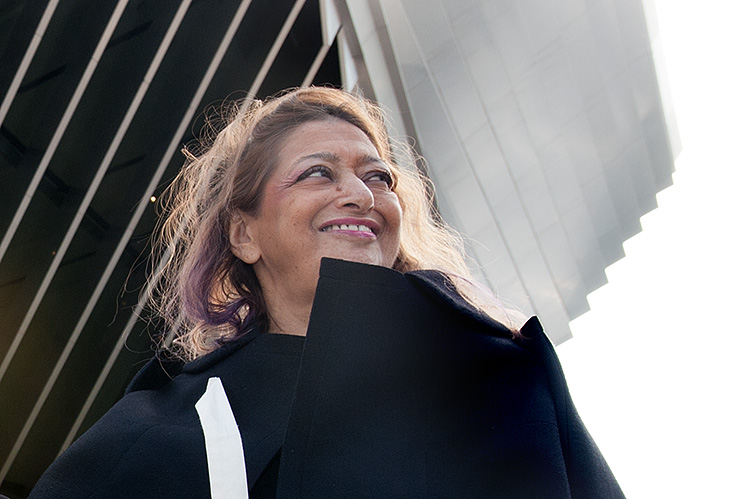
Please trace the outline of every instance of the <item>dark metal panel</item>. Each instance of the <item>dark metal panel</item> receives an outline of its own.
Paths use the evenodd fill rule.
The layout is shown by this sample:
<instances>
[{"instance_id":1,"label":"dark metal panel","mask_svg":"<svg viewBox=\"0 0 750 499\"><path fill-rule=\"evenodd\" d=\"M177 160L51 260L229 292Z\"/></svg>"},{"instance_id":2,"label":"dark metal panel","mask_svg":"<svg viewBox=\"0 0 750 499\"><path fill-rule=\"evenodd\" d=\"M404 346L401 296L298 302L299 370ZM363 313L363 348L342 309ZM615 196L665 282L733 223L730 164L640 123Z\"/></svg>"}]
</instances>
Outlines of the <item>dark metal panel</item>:
<instances>
[{"instance_id":1,"label":"dark metal panel","mask_svg":"<svg viewBox=\"0 0 750 499\"><path fill-rule=\"evenodd\" d=\"M33 178L24 196L21 201L0 245L0 260L1 260L25 214L34 193L42 178L52 156L78 104L96 66L127 3L127 0L121 0L113 12L88 64L79 82L68 106L40 164L37 168ZM26 312L0 364L0 380L1 382L23 338L36 310L44 295L44 291L37 291L29 305L23 308ZM40 287L45 289L55 272L47 272ZM0 480L7 472L7 463L0 471Z\"/></svg>"},{"instance_id":2,"label":"dark metal panel","mask_svg":"<svg viewBox=\"0 0 750 499\"><path fill-rule=\"evenodd\" d=\"M59 245L54 259L25 317L35 316L37 311L35 304L40 304L61 264L73 239L77 232L91 201L96 193L103 178L107 171L124 135L129 127L133 116L139 107L153 77L163 60L165 54L192 0L183 0L145 74L143 80L126 113L94 177L90 181L85 195L62 241ZM24 443L60 373L65 365L72 350L77 342L86 321L79 321L68 338L55 365L16 439L0 472L0 481L3 480ZM91 314L90 309L96 302L105 283L100 281L84 313L85 317ZM26 323L26 319L17 334L23 336L26 331L22 329Z\"/></svg>"},{"instance_id":3,"label":"dark metal panel","mask_svg":"<svg viewBox=\"0 0 750 499\"><path fill-rule=\"evenodd\" d=\"M31 63L58 4L58 0L50 0L42 11L40 2L29 2L17 1L12 4L6 3L0 13L0 90L4 95L0 108L0 125L1 125ZM32 27L38 16L36 27ZM26 47L25 53L21 50Z\"/></svg>"},{"instance_id":4,"label":"dark metal panel","mask_svg":"<svg viewBox=\"0 0 750 499\"><path fill-rule=\"evenodd\" d=\"M113 12L114 0L103 0L99 9L87 16L80 13L86 6L76 1L64 2L56 9L38 49L28 69L23 83L14 97L3 123L4 134L13 138L16 143L21 144L23 153L11 170L3 170L12 174L3 177L10 181L0 184L0 196L16 208L15 215L0 219L0 228L7 231L0 243L0 261L3 256L32 196L39 185L87 85L109 38L115 23L107 23L108 19L115 21L121 14L122 4Z\"/></svg>"}]
</instances>

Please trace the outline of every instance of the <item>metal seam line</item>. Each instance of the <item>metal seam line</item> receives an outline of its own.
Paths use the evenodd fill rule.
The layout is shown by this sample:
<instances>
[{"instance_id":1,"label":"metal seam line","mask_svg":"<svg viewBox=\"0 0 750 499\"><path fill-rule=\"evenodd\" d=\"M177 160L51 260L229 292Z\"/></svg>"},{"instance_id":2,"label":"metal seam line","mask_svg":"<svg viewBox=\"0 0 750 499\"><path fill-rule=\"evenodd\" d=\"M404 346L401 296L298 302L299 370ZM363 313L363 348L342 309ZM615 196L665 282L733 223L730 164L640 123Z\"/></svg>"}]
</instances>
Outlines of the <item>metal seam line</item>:
<instances>
[{"instance_id":1,"label":"metal seam line","mask_svg":"<svg viewBox=\"0 0 750 499\"><path fill-rule=\"evenodd\" d=\"M21 84L41 42L56 8L60 0L50 0L47 5L41 17L36 29L23 58L9 87L5 97L0 107L0 124L2 124Z\"/></svg>"},{"instance_id":2,"label":"metal seam line","mask_svg":"<svg viewBox=\"0 0 750 499\"><path fill-rule=\"evenodd\" d=\"M243 0L235 14L190 104L144 194L140 203L136 209L101 279L102 283L108 279L122 254L144 211L150 203L149 197L156 189L164 172L176 151L183 136L188 127L224 56L241 23L252 0ZM62 453L72 442L75 437L114 364L132 329L138 320L153 287L152 282L142 294L138 303L106 362L69 432L59 452ZM159 263L159 267L163 266L169 255L165 254ZM84 322L89 318L82 316L80 321ZM98 296L92 296L92 301L98 300Z\"/></svg>"},{"instance_id":3,"label":"metal seam line","mask_svg":"<svg viewBox=\"0 0 750 499\"><path fill-rule=\"evenodd\" d=\"M312 81L319 70L321 66L323 61L331 48L332 42L336 37L341 28L340 24L336 31L336 35L332 36L331 44L323 44L319 50L306 75L300 87L307 87L311 85Z\"/></svg>"},{"instance_id":4,"label":"metal seam line","mask_svg":"<svg viewBox=\"0 0 750 499\"><path fill-rule=\"evenodd\" d=\"M246 101L242 108L241 112L245 112L250 104L250 100L254 99L278 54L299 13L304 5L305 0L297 0L293 6L263 63L257 74L255 79L248 92Z\"/></svg>"},{"instance_id":5,"label":"metal seam line","mask_svg":"<svg viewBox=\"0 0 750 499\"><path fill-rule=\"evenodd\" d=\"M30 184L0 245L0 259L1 261L27 209L36 190L79 103L103 52L107 45L123 11L129 0L120 0L115 9L76 89L56 131L40 163ZM0 366L0 380L2 379L13 357L23 338L25 330L28 324L22 324L12 342ZM31 308L35 308L39 305L32 302ZM37 294L35 301L42 298ZM29 317L24 318L25 323Z\"/></svg>"},{"instance_id":6,"label":"metal seam line","mask_svg":"<svg viewBox=\"0 0 750 499\"><path fill-rule=\"evenodd\" d=\"M116 6L105 29L75 90L60 122L38 167L0 244L0 261L2 260L34 194L72 118L104 51L129 0L120 0ZM5 362L0 368L0 380L4 372Z\"/></svg>"},{"instance_id":7,"label":"metal seam line","mask_svg":"<svg viewBox=\"0 0 750 499\"><path fill-rule=\"evenodd\" d=\"M34 301L38 305L27 312L28 324L33 316L53 277L84 215L115 155L148 89L152 79L163 60L192 0L183 0L176 13L165 35L121 124L85 196L43 283ZM85 321L79 320L24 425L0 472L0 482L2 482L19 452L70 355L85 325ZM106 282L101 280L95 292L97 297L101 294ZM90 314L94 304L90 298L83 315ZM21 334L26 334L24 329Z\"/></svg>"}]
</instances>

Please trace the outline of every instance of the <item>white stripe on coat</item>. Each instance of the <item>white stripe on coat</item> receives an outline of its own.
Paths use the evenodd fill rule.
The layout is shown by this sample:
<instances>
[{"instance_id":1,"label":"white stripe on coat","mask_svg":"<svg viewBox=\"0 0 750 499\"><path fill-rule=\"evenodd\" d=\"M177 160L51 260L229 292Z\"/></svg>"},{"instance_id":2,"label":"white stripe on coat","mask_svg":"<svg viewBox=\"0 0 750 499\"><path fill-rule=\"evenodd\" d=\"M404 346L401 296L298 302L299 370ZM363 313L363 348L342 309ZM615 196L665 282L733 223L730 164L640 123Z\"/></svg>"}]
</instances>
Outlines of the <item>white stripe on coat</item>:
<instances>
[{"instance_id":1,"label":"white stripe on coat","mask_svg":"<svg viewBox=\"0 0 750 499\"><path fill-rule=\"evenodd\" d=\"M208 379L207 387L204 394L197 402L195 406L199 416L205 439L211 494L212 499L248 499L249 495L242 442L239 430L220 378L214 377Z\"/></svg>"}]
</instances>

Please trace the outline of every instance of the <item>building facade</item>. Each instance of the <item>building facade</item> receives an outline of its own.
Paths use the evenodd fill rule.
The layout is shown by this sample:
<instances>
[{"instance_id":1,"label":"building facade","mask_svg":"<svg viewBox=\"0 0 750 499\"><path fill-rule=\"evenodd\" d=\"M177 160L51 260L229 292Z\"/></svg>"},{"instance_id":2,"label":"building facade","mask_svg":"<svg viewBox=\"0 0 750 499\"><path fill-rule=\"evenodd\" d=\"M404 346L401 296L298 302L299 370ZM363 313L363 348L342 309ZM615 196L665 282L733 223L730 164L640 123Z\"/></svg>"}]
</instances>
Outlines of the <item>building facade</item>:
<instances>
[{"instance_id":1,"label":"building facade","mask_svg":"<svg viewBox=\"0 0 750 499\"><path fill-rule=\"evenodd\" d=\"M0 10L0 280L0 494L23 498L46 466L120 397L129 379L152 351L150 333L156 328L144 311L145 258L158 207L154 201L183 163L182 147L192 141L205 123L205 110L220 109L226 98L264 97L298 85L331 84L364 93L390 110L392 133L413 145L435 187L439 214L464 235L477 278L528 315L539 314L554 342L570 337L568 322L588 310L586 295L606 282L604 268L623 256L622 243L640 230L639 217L656 207L656 193L671 184L674 159L680 147L659 49L658 27L649 0L385 0L75 0L40 2L10 0Z\"/></svg>"}]
</instances>

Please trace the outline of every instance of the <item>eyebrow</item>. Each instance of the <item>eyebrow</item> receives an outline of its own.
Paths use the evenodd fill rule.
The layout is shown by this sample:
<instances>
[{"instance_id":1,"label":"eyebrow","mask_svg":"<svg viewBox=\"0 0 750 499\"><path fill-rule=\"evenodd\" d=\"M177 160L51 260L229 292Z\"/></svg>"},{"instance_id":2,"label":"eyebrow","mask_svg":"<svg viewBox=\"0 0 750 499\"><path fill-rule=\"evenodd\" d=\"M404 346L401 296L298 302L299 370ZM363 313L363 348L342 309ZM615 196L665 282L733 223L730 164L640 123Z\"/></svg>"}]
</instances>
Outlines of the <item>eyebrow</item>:
<instances>
[{"instance_id":1,"label":"eyebrow","mask_svg":"<svg viewBox=\"0 0 750 499\"><path fill-rule=\"evenodd\" d=\"M302 157L295 161L295 165L310 159L319 159L328 161L332 163L340 163L342 160L340 156L334 153L325 151L310 154ZM390 170L390 168L386 162L379 157L367 154L361 157L355 166L359 166L367 164L377 163Z\"/></svg>"},{"instance_id":2,"label":"eyebrow","mask_svg":"<svg viewBox=\"0 0 750 499\"><path fill-rule=\"evenodd\" d=\"M340 162L341 158L337 155L333 153L329 152L317 152L302 157L295 161L295 164L298 164L310 159L320 159L332 162Z\"/></svg>"}]
</instances>

